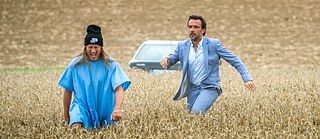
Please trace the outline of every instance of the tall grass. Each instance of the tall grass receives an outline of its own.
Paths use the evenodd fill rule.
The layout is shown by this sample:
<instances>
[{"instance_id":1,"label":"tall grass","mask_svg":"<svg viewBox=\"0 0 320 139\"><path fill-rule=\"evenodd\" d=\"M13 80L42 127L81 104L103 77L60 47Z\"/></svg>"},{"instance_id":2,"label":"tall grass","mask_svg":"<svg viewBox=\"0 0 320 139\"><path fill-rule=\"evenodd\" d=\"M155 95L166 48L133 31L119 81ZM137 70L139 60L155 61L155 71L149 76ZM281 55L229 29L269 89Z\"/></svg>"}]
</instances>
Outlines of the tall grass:
<instances>
[{"instance_id":1,"label":"tall grass","mask_svg":"<svg viewBox=\"0 0 320 139\"><path fill-rule=\"evenodd\" d=\"M180 83L181 73L171 74L151 75L139 72L127 71L128 76L132 81L132 85L126 93L126 97L123 107L124 111L123 116L123 120L114 126L99 130L87 131L80 129L69 129L63 120L62 111L62 90L56 83L63 70L33 72L11 71L6 71L0 72L0 98L1 102L0 111L0 138L320 138L320 82L320 68L298 68L290 67L266 68L251 68L250 72L258 88L258 92L252 93L245 89L239 75L233 68L226 66L221 66L221 75L224 91L207 115L196 115L188 113L185 109L186 100L174 101L172 99Z\"/></svg>"}]
</instances>

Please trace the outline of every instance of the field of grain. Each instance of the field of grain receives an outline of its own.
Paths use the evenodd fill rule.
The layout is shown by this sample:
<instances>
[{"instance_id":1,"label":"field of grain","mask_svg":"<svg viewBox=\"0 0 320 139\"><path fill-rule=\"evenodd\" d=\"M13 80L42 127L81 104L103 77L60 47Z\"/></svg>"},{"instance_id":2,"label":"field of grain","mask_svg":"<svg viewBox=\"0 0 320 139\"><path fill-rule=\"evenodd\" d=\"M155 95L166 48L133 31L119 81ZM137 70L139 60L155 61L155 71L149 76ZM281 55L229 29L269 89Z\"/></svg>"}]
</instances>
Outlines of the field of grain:
<instances>
[{"instance_id":1,"label":"field of grain","mask_svg":"<svg viewBox=\"0 0 320 139\"><path fill-rule=\"evenodd\" d=\"M133 84L127 92L124 104L124 118L116 126L96 131L85 132L81 130L73 130L67 127L63 120L62 109L62 93L61 88L57 87L56 83L61 73L60 71L12 71L8 70L1 73L1 83L0 132L1 138L11 138L15 137L24 138L100 138L212 138L320 138L320 96L319 92L320 68L309 69L295 68L285 68L275 69L263 68L251 70L253 78L255 78L258 89L257 93L251 93L243 87L239 75L230 67L226 66L222 72L224 88L224 92L206 116L189 114L185 109L186 100L174 101L172 99L177 88L180 76L179 74L168 74L151 76L147 74L127 71Z\"/></svg>"},{"instance_id":2,"label":"field of grain","mask_svg":"<svg viewBox=\"0 0 320 139\"><path fill-rule=\"evenodd\" d=\"M320 138L320 25L320 1L316 0L240 0L206 0L202 1L180 0L164 0L160 1L144 0L131 1L127 0L99 0L93 1L71 0L67 1L57 0L0 0L0 7L0 108L0 138L180 138ZM144 40L164 39L182 40L187 38L186 21L190 14L197 14L202 15L207 19L208 27L206 36L219 38L225 46L241 57L248 69L257 87L257 92L252 93L245 89L238 73L223 60L220 68L223 87L224 91L207 115L199 115L189 114L185 109L186 100L174 101L172 99L180 82L181 73L173 74L151 75L130 70L127 65L134 52ZM81 52L85 30L88 24L96 24L101 25L105 42L105 50L119 62L133 83L127 92L123 107L123 120L112 127L91 131L79 129L70 129L63 120L62 109L62 89L57 84L59 77L72 58Z\"/></svg>"}]
</instances>

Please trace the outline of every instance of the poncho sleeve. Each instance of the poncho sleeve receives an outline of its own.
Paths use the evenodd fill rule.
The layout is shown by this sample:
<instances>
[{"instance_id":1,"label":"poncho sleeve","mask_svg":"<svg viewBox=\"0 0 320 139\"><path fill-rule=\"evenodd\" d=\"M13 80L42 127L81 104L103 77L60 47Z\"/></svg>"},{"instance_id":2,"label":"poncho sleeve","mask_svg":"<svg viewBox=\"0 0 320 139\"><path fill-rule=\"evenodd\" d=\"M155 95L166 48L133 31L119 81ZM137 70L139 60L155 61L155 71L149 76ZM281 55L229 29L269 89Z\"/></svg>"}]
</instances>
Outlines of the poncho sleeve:
<instances>
[{"instance_id":1,"label":"poncho sleeve","mask_svg":"<svg viewBox=\"0 0 320 139\"><path fill-rule=\"evenodd\" d=\"M58 85L59 85L64 88L70 92L74 91L73 85L72 70L70 67L71 66L68 66L60 78L59 82L58 80Z\"/></svg>"},{"instance_id":2,"label":"poncho sleeve","mask_svg":"<svg viewBox=\"0 0 320 139\"><path fill-rule=\"evenodd\" d=\"M120 85L122 85L124 91L126 91L129 87L131 83L131 82L123 70L119 65L120 64L116 63L115 64L112 76L112 82L111 80L112 84L113 90L117 90L115 89Z\"/></svg>"}]
</instances>

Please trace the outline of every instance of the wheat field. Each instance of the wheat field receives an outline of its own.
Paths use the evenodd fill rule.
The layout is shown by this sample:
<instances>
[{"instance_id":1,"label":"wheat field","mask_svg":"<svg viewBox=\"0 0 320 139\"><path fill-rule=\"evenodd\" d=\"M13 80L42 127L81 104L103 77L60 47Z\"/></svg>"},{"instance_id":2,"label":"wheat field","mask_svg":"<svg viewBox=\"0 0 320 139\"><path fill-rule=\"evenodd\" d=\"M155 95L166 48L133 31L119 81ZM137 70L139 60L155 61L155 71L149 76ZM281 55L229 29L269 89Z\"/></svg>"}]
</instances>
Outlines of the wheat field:
<instances>
[{"instance_id":1,"label":"wheat field","mask_svg":"<svg viewBox=\"0 0 320 139\"><path fill-rule=\"evenodd\" d=\"M126 93L123 106L124 112L122 121L118 122L115 126L93 131L87 131L80 129L72 129L65 125L62 114L62 90L56 83L60 76L62 70L45 70L41 71L27 70L15 70L9 69L1 71L1 85L0 96L1 102L0 113L0 138L320 138L320 93L319 83L320 75L320 68L294 68L290 67L274 68L263 68L251 69L251 73L256 83L258 90L254 93L250 92L244 88L240 77L232 67L224 65L220 68L223 69L221 74L224 92L209 111L207 115L196 115L188 113L185 109L186 100L174 101L172 99L180 81L181 74L167 74L151 75L144 73L131 71L127 71L129 77L132 81L132 85Z\"/></svg>"},{"instance_id":2,"label":"wheat field","mask_svg":"<svg viewBox=\"0 0 320 139\"><path fill-rule=\"evenodd\" d=\"M228 138L264 138L268 139L291 138L308 138L313 139L320 138L320 25L320 0L207 0L202 1L182 0L99 0L92 1L74 0L1 0L0 5L0 112L0 139L23 138L176 138ZM197 14L205 17L208 25L206 36L219 38L224 46L239 56L247 67L257 87L257 92L252 93L245 89L238 73L223 60L220 69L223 93L206 115L196 115L188 113L185 109L186 100L174 101L172 99L180 83L181 73L153 75L130 70L127 64L135 51L144 40L182 40L188 38L186 25L187 17L192 14ZM62 113L62 89L57 84L59 77L72 58L82 51L86 26L90 24L101 25L104 38L104 48L123 68L133 83L126 93L123 107L124 111L122 121L111 127L91 131L69 128L64 121Z\"/></svg>"}]
</instances>

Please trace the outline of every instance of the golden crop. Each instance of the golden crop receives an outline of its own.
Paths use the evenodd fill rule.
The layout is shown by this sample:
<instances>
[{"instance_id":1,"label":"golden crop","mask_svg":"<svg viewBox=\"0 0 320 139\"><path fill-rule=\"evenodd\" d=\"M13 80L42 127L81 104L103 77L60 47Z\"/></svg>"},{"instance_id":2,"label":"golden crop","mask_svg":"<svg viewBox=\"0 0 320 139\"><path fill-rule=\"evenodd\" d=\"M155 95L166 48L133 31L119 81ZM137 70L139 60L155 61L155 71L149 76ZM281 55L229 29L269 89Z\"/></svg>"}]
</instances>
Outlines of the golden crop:
<instances>
[{"instance_id":1,"label":"golden crop","mask_svg":"<svg viewBox=\"0 0 320 139\"><path fill-rule=\"evenodd\" d=\"M167 74L151 75L139 72L127 71L128 76L132 81L132 85L126 93L126 97L123 107L124 111L123 116L123 120L114 126L98 130L88 131L80 129L72 129L65 125L62 114L62 89L56 84L61 74L61 70L57 71L28 72L18 71L11 72L7 71L0 73L1 84L0 95L1 104L0 111L0 138L320 138L320 82L320 68L295 68L291 67L273 68L254 68L250 70L252 76L258 88L258 92L252 93L245 89L242 84L241 78L233 68L226 66L221 66L221 74L224 91L207 115L196 115L188 113L185 109L185 99L178 101L173 101L172 99L180 82L181 73L175 74Z\"/></svg>"},{"instance_id":2,"label":"golden crop","mask_svg":"<svg viewBox=\"0 0 320 139\"><path fill-rule=\"evenodd\" d=\"M261 0L257 1L249 0L233 0L229 1L221 0L196 2L192 0L93 0L0 0L0 104L0 139L23 138L166 138L199 138L203 139L212 138L260 138L270 139L287 138L306 138L315 139L320 138L320 31L320 0ZM64 121L62 113L62 89L56 84L63 70L55 67L65 67L71 59L80 53L83 47L83 38L85 34L85 27L90 24L97 24L102 27L105 44L104 49L121 64L128 63L138 46L145 40L183 40L188 38L186 22L190 14L202 14L207 20L208 26L206 36L218 38L229 49L241 57L248 69L257 87L257 92L252 93L245 89L240 76L233 68L223 63L221 67L221 78L224 91L207 115L199 115L189 114L185 109L186 100L174 101L172 99L180 83L181 73L173 74L151 75L144 73L125 70L133 83L127 92L123 107L124 111L122 121L112 127L91 131L69 128ZM35 70L31 67L41 67Z\"/></svg>"}]
</instances>

